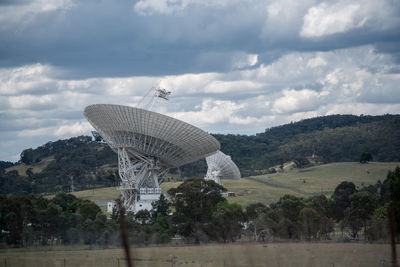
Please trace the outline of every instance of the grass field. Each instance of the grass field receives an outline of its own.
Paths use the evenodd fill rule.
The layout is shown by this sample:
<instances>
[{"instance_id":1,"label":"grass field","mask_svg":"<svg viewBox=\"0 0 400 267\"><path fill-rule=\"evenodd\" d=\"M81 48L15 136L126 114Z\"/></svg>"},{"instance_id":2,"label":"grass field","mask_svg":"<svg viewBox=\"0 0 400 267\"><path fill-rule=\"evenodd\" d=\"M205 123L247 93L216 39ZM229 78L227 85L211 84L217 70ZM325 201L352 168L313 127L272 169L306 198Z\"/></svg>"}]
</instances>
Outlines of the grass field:
<instances>
[{"instance_id":1,"label":"grass field","mask_svg":"<svg viewBox=\"0 0 400 267\"><path fill-rule=\"evenodd\" d=\"M355 162L343 162L320 165L303 169L292 169L278 173L243 178L239 180L223 180L223 185L230 191L235 192L236 197L229 197L228 201L237 203L246 206L252 203L260 202L268 204L275 202L283 195L288 194L299 196L306 197L321 193L330 196L338 184L343 181L349 181L354 183L358 186L374 184L379 180L382 181L386 178L388 170L393 170L396 166L400 165L398 162L390 163L373 162L366 164L362 164ZM115 187L97 189L74 192L73 194L80 198L87 199L98 202L115 199L119 196L120 191ZM161 184L162 192L165 193L172 187L176 187L182 182L166 182Z\"/></svg>"},{"instance_id":2,"label":"grass field","mask_svg":"<svg viewBox=\"0 0 400 267\"><path fill-rule=\"evenodd\" d=\"M104 202L104 201L117 199L120 195L121 194L120 190L117 189L120 187L105 187L107 188L102 188L87 190L73 192L72 194L79 198L86 199L96 202Z\"/></svg>"},{"instance_id":3,"label":"grass field","mask_svg":"<svg viewBox=\"0 0 400 267\"><path fill-rule=\"evenodd\" d=\"M388 244L326 243L284 243L250 244L237 243L225 245L211 245L176 247L158 247L136 248L131 250L134 266L263 266L278 267L289 266L302 267L325 266L358 266L363 267L382 266L380 262L385 261L385 266L390 266L390 248ZM0 266L43 267L58 266L62 267L73 266L93 267L110 266L126 266L122 249L73 250L34 251L11 249L9 250L0 250Z\"/></svg>"},{"instance_id":4,"label":"grass field","mask_svg":"<svg viewBox=\"0 0 400 267\"><path fill-rule=\"evenodd\" d=\"M39 173L55 158L51 157L49 157L42 159L40 162L33 165L27 165L23 163L7 168L6 169L7 172L15 170L18 171L19 175L24 176L26 176L26 171L30 168L32 168L32 172L35 173Z\"/></svg>"},{"instance_id":5,"label":"grass field","mask_svg":"<svg viewBox=\"0 0 400 267\"><path fill-rule=\"evenodd\" d=\"M278 173L270 175L267 175L256 177L261 179L266 178L273 182L274 182L298 189L308 193L321 192L325 192L331 194L339 183L343 181L348 181L353 182L356 186L360 186L374 184L379 180L382 182L386 177L389 170L393 170L396 166L400 165L398 162L391 163L375 162L371 162L367 164L362 164L354 162L345 162L341 163L334 163L316 166L303 169L295 169L289 172Z\"/></svg>"},{"instance_id":6,"label":"grass field","mask_svg":"<svg viewBox=\"0 0 400 267\"><path fill-rule=\"evenodd\" d=\"M359 187L365 185L374 185L379 179L382 183L386 177L389 170L393 170L395 167L400 165L398 162L389 163L373 162L366 164L361 164L357 162L345 162L341 163L335 163L320 165L308 168L300 169L292 169L288 171L265 175L255 176L242 179L238 181L224 181L224 186L230 191L236 192L237 197L228 200L246 205L250 203L258 202L269 203L276 201L285 194L289 194L306 197L322 193L329 196L332 194L337 185L344 181L352 182Z\"/></svg>"}]
</instances>

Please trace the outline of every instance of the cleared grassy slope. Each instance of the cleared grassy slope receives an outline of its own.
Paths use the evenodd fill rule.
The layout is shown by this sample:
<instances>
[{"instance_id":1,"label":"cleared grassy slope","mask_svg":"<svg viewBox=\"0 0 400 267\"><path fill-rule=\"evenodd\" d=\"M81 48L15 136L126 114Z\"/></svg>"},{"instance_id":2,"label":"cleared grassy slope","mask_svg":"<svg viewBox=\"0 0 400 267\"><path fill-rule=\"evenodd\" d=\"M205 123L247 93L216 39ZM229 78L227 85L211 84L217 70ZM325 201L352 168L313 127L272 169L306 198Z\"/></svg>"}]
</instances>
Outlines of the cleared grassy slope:
<instances>
[{"instance_id":1,"label":"cleared grassy slope","mask_svg":"<svg viewBox=\"0 0 400 267\"><path fill-rule=\"evenodd\" d=\"M24 176L26 176L26 171L30 168L31 168L33 173L39 173L43 171L43 169L45 169L50 162L54 160L54 157L50 156L52 157L47 157L41 160L40 162L33 165L27 165L24 163L19 164L5 169L7 172L15 170L18 171L19 175Z\"/></svg>"},{"instance_id":2,"label":"cleared grassy slope","mask_svg":"<svg viewBox=\"0 0 400 267\"><path fill-rule=\"evenodd\" d=\"M102 188L87 190L73 192L72 194L79 198L86 199L96 202L104 202L104 201L117 199L120 196L121 192L117 189L120 187L105 187L107 188Z\"/></svg>"},{"instance_id":3,"label":"cleared grassy slope","mask_svg":"<svg viewBox=\"0 0 400 267\"><path fill-rule=\"evenodd\" d=\"M227 201L239 203L246 206L252 203L260 202L268 204L275 202L282 196L286 194L290 194L298 196L307 197L322 193L327 195L331 195L338 184L343 181L349 181L354 183L358 186L374 184L379 180L383 181L386 177L388 171L393 169L400 164L399 162L387 163L373 162L366 164L362 164L355 162L345 162L343 163L334 163L316 166L303 169L292 169L285 172L243 178L239 180L224 180L223 183L228 190L236 193L236 197L229 197ZM114 199L118 197L121 192L115 187L103 188L76 192L72 193L78 197L98 202ZM166 182L161 185L163 194L166 193L170 188L178 186L181 182Z\"/></svg>"},{"instance_id":4,"label":"cleared grassy slope","mask_svg":"<svg viewBox=\"0 0 400 267\"><path fill-rule=\"evenodd\" d=\"M265 179L301 190L308 193L323 192L330 194L332 193L337 185L343 181L353 182L357 186L375 184L379 179L382 183L386 178L388 171L393 169L400 164L397 162L392 163L380 162L373 162L366 164L362 164L355 162L343 162L341 163L333 163L302 169L295 169L289 172L278 173L270 175L264 175L255 178L260 179Z\"/></svg>"}]
</instances>

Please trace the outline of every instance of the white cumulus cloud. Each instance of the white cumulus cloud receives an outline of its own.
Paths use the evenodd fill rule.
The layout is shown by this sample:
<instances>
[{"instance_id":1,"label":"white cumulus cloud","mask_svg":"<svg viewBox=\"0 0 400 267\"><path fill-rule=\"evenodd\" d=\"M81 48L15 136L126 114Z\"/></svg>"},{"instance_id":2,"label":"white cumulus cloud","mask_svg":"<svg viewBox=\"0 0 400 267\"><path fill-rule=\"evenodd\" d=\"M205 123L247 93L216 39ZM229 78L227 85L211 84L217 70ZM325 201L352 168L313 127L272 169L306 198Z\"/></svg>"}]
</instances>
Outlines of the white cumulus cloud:
<instances>
[{"instance_id":1,"label":"white cumulus cloud","mask_svg":"<svg viewBox=\"0 0 400 267\"><path fill-rule=\"evenodd\" d=\"M89 134L92 129L93 129L91 125L87 122L84 122L80 121L82 122L77 122L72 124L68 124L62 125L54 131L54 135L60 138L64 138L72 136L76 136L80 135Z\"/></svg>"},{"instance_id":2,"label":"white cumulus cloud","mask_svg":"<svg viewBox=\"0 0 400 267\"><path fill-rule=\"evenodd\" d=\"M360 8L360 4L334 4L330 5L326 3L321 3L320 5L310 8L307 13L304 17L304 22L301 30L300 35L304 37L319 37L332 34L338 33L345 32L353 28L357 28L362 26L366 22L366 18L360 17L358 16Z\"/></svg>"},{"instance_id":3,"label":"white cumulus cloud","mask_svg":"<svg viewBox=\"0 0 400 267\"><path fill-rule=\"evenodd\" d=\"M319 98L319 93L312 90L307 89L303 89L298 91L291 89L284 89L283 92L283 96L279 98L273 103L272 107L272 111L278 113L285 113L303 111L308 111L317 107Z\"/></svg>"},{"instance_id":4,"label":"white cumulus cloud","mask_svg":"<svg viewBox=\"0 0 400 267\"><path fill-rule=\"evenodd\" d=\"M201 104L195 107L197 110L190 111L170 113L168 114L176 118L195 125L199 127L208 127L213 124L227 122L232 114L236 111L243 107L243 106L232 101L225 101L209 99L204 99Z\"/></svg>"},{"instance_id":5,"label":"white cumulus cloud","mask_svg":"<svg viewBox=\"0 0 400 267\"><path fill-rule=\"evenodd\" d=\"M396 67L390 55L378 53L370 46L323 52L298 52L288 53L270 64L260 64L248 69L235 69L225 73L217 72L190 73L179 75L153 76L103 77L84 79L58 79L56 68L50 65L36 64L13 68L4 68L0 70L0 142L14 142L15 146L0 153L3 160L21 152L24 148L42 144L47 141L70 137L82 134L90 134L91 127L83 116L83 110L87 105L97 103L109 103L135 106L147 91L153 86L160 86L172 92L169 103L164 101L162 112L214 133L254 134L262 131L268 127L311 117L338 113L367 114L400 113L400 95L398 91L400 74L388 72Z\"/></svg>"}]
</instances>

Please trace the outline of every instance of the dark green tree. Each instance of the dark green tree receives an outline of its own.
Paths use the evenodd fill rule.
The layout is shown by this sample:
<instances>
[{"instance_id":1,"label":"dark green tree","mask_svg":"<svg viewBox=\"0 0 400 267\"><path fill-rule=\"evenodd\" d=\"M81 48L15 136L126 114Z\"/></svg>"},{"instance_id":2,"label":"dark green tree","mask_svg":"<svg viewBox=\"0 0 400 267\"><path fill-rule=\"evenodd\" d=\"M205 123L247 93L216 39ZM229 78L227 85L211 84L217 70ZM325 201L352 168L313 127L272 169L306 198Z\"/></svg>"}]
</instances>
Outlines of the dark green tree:
<instances>
[{"instance_id":1,"label":"dark green tree","mask_svg":"<svg viewBox=\"0 0 400 267\"><path fill-rule=\"evenodd\" d=\"M170 203L167 200L163 194L162 193L159 200L152 203L152 216L155 217L157 217L159 213L160 214L164 216L170 215L169 214Z\"/></svg>"},{"instance_id":2,"label":"dark green tree","mask_svg":"<svg viewBox=\"0 0 400 267\"><path fill-rule=\"evenodd\" d=\"M96 215L101 212L101 210L94 202L87 200L83 200L78 209L78 213L81 217L82 222L84 222L88 219L92 220L93 222L96 218Z\"/></svg>"},{"instance_id":3,"label":"dark green tree","mask_svg":"<svg viewBox=\"0 0 400 267\"><path fill-rule=\"evenodd\" d=\"M326 198L326 196L324 195L318 195L320 196L315 196L309 199L307 203L307 207L309 207L316 211L319 217L319 227L318 231L319 235L318 238L323 238L328 239L328 235L335 229L333 229L334 223L332 219L333 213L334 204L335 204L334 200Z\"/></svg>"},{"instance_id":4,"label":"dark green tree","mask_svg":"<svg viewBox=\"0 0 400 267\"><path fill-rule=\"evenodd\" d=\"M295 163L297 168L304 168L310 165L310 161L305 157L299 157L295 159L294 158L294 163Z\"/></svg>"},{"instance_id":5,"label":"dark green tree","mask_svg":"<svg viewBox=\"0 0 400 267\"><path fill-rule=\"evenodd\" d=\"M52 202L59 206L62 210L64 213L67 209L69 204L78 199L74 196L74 195L63 192L58 192L52 200Z\"/></svg>"},{"instance_id":6,"label":"dark green tree","mask_svg":"<svg viewBox=\"0 0 400 267\"><path fill-rule=\"evenodd\" d=\"M151 223L151 215L149 211L147 210L140 210L134 215L135 221L141 224L147 224Z\"/></svg>"},{"instance_id":7,"label":"dark green tree","mask_svg":"<svg viewBox=\"0 0 400 267\"><path fill-rule=\"evenodd\" d=\"M384 206L378 207L374 212L374 213L370 220L368 220L368 224L366 236L369 241L377 241L379 240L388 242L390 236L388 226L388 214L387 205Z\"/></svg>"},{"instance_id":8,"label":"dark green tree","mask_svg":"<svg viewBox=\"0 0 400 267\"><path fill-rule=\"evenodd\" d=\"M169 189L168 193L173 199L173 207L176 209L172 219L172 222L177 232L187 238L192 239L195 243L199 243L201 239L207 238L203 225L212 221L212 214L216 209L218 202L226 202L225 197L224 199L220 193L227 190L223 187L210 180L198 179L194 178L186 180L176 188Z\"/></svg>"},{"instance_id":9,"label":"dark green tree","mask_svg":"<svg viewBox=\"0 0 400 267\"><path fill-rule=\"evenodd\" d=\"M298 227L298 221L300 212L305 206L303 199L290 195L286 195L282 197L277 203L277 207L281 209L282 213L284 219L281 224L282 230L280 231L286 232L288 238L299 238Z\"/></svg>"},{"instance_id":10,"label":"dark green tree","mask_svg":"<svg viewBox=\"0 0 400 267\"><path fill-rule=\"evenodd\" d=\"M261 203L253 203L246 207L245 211L246 219L249 221L254 219L258 217L259 214L268 212L270 209L270 208Z\"/></svg>"},{"instance_id":11,"label":"dark green tree","mask_svg":"<svg viewBox=\"0 0 400 267\"><path fill-rule=\"evenodd\" d=\"M217 208L213 213L211 222L205 226L206 231L211 238L217 241L222 241L225 243L229 241L234 242L241 235L242 225L245 220L245 216L243 212L242 207L238 204L234 203L230 204L227 202L221 202L217 204Z\"/></svg>"},{"instance_id":12,"label":"dark green tree","mask_svg":"<svg viewBox=\"0 0 400 267\"><path fill-rule=\"evenodd\" d=\"M303 199L296 197L292 195L283 195L285 196L281 197L277 204L277 206L281 208L283 213L283 216L287 218L293 222L297 222L299 215L300 211L304 208L305 204L303 200Z\"/></svg>"},{"instance_id":13,"label":"dark green tree","mask_svg":"<svg viewBox=\"0 0 400 267\"><path fill-rule=\"evenodd\" d=\"M373 158L371 154L372 153L367 152L363 152L360 157L360 163L368 163L368 162L373 160Z\"/></svg>"},{"instance_id":14,"label":"dark green tree","mask_svg":"<svg viewBox=\"0 0 400 267\"><path fill-rule=\"evenodd\" d=\"M328 199L325 195L320 195L312 197L308 200L307 206L315 210L318 214L322 216L331 217L333 216L333 212L334 202L332 199Z\"/></svg>"},{"instance_id":15,"label":"dark green tree","mask_svg":"<svg viewBox=\"0 0 400 267\"><path fill-rule=\"evenodd\" d=\"M24 150L20 155L20 161L26 164L30 164L34 162L35 162L34 151L35 150L31 149L32 148Z\"/></svg>"},{"instance_id":16,"label":"dark green tree","mask_svg":"<svg viewBox=\"0 0 400 267\"><path fill-rule=\"evenodd\" d=\"M361 191L353 194L350 198L351 203L350 207L346 210L348 211L347 216L349 217L347 221L355 220L356 221L361 221L364 228L364 232L366 233L367 225L367 221L373 214L378 205L378 201L376 197L371 193L367 191Z\"/></svg>"},{"instance_id":17,"label":"dark green tree","mask_svg":"<svg viewBox=\"0 0 400 267\"><path fill-rule=\"evenodd\" d=\"M317 238L317 234L320 229L320 225L321 217L315 210L309 207L304 207L300 212L299 216L299 220L303 234L307 240L315 239Z\"/></svg>"},{"instance_id":18,"label":"dark green tree","mask_svg":"<svg viewBox=\"0 0 400 267\"><path fill-rule=\"evenodd\" d=\"M397 230L396 232L398 236L400 233L400 166L397 166L395 170L388 173L387 180L389 181L390 199L391 199L390 203L390 207L393 209L396 222L397 222Z\"/></svg>"},{"instance_id":19,"label":"dark green tree","mask_svg":"<svg viewBox=\"0 0 400 267\"><path fill-rule=\"evenodd\" d=\"M350 196L356 192L356 188L354 184L355 183L344 181L337 186L332 196L332 198L335 202L334 207L333 213L334 211L334 218L339 221L343 219L344 217L344 210L351 205Z\"/></svg>"},{"instance_id":20,"label":"dark green tree","mask_svg":"<svg viewBox=\"0 0 400 267\"><path fill-rule=\"evenodd\" d=\"M363 225L362 220L358 217L356 213L352 213L350 209L351 208L346 208L346 209L344 212L344 217L342 221L342 225L347 227L350 229L352 238L358 238L358 234L360 230L361 230ZM343 233L343 228L342 230L342 235Z\"/></svg>"},{"instance_id":21,"label":"dark green tree","mask_svg":"<svg viewBox=\"0 0 400 267\"><path fill-rule=\"evenodd\" d=\"M273 238L274 234L278 232L278 228L280 217L276 210L273 210L261 203L257 203L251 204L246 208L245 214L248 226L247 231L251 233L254 241L258 241L261 240L265 242L265 238Z\"/></svg>"}]
</instances>

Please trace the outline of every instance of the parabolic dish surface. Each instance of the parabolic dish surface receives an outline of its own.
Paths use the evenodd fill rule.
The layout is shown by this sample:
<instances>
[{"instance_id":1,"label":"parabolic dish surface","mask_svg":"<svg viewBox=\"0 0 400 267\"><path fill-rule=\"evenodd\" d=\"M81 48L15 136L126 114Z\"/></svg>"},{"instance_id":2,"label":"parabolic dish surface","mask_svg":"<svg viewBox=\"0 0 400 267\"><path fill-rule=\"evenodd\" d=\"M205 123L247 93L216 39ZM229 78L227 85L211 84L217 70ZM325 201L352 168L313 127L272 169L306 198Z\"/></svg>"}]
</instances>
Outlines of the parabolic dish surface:
<instances>
[{"instance_id":1,"label":"parabolic dish surface","mask_svg":"<svg viewBox=\"0 0 400 267\"><path fill-rule=\"evenodd\" d=\"M96 104L85 107L84 113L88 120L114 151L120 148L125 148L129 154L133 156L138 153L142 155L158 158L163 164L169 167L177 167L198 160L214 153L220 148L219 142L213 137L204 131L192 125L165 115L142 109L119 105L105 104Z\"/></svg>"},{"instance_id":2,"label":"parabolic dish surface","mask_svg":"<svg viewBox=\"0 0 400 267\"><path fill-rule=\"evenodd\" d=\"M236 164L232 161L231 157L227 155L220 151L218 151L218 152L212 155L207 157L206 159L208 167L208 172L210 172L217 171L220 178L225 179L240 179L241 177L240 171Z\"/></svg>"}]
</instances>

